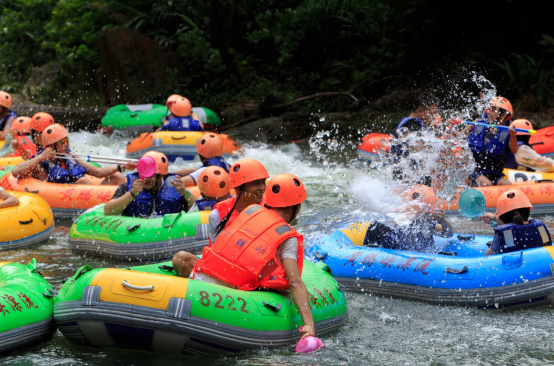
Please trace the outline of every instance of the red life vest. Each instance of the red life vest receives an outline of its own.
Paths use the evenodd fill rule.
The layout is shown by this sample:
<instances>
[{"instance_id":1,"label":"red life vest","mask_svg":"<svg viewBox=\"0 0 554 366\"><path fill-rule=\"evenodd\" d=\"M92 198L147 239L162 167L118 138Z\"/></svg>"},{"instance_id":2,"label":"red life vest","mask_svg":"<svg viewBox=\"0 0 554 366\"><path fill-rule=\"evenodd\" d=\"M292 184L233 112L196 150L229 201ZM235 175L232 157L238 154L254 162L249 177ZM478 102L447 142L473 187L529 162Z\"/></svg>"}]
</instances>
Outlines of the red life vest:
<instances>
[{"instance_id":1,"label":"red life vest","mask_svg":"<svg viewBox=\"0 0 554 366\"><path fill-rule=\"evenodd\" d=\"M223 220L231 211L235 205L237 198L236 196L229 199L220 202L213 206L213 210L218 210L220 219ZM239 213L237 210L234 210L225 226L227 227L238 217ZM265 194L260 205L264 206L265 202Z\"/></svg>"},{"instance_id":2,"label":"red life vest","mask_svg":"<svg viewBox=\"0 0 554 366\"><path fill-rule=\"evenodd\" d=\"M20 148L16 149L16 153L13 153L9 155L13 157L16 156L23 156L22 151L23 153L22 149L27 151L27 157L30 157L36 154L37 152L36 146L28 136L22 135L18 135L14 137L15 140L19 140L21 144Z\"/></svg>"},{"instance_id":3,"label":"red life vest","mask_svg":"<svg viewBox=\"0 0 554 366\"><path fill-rule=\"evenodd\" d=\"M290 227L274 210L267 209L257 205L251 205L238 216L232 225L226 227L210 247L204 247L202 258L195 265L192 273L205 273L242 290L253 290L259 287L281 290L288 290L289 283L276 252L280 244L288 238L296 237L299 243L297 257L298 266L301 275L303 266L303 236Z\"/></svg>"}]
</instances>

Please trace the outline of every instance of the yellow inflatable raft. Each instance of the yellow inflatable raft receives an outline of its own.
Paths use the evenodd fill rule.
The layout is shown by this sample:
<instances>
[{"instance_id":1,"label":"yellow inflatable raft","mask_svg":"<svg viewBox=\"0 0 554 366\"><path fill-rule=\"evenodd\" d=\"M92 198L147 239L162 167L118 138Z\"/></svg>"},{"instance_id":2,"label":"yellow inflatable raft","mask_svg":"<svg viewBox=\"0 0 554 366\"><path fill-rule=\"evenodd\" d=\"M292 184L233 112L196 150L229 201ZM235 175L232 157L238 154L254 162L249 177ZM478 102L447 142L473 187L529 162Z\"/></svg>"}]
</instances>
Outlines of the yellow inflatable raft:
<instances>
[{"instance_id":1,"label":"yellow inflatable raft","mask_svg":"<svg viewBox=\"0 0 554 366\"><path fill-rule=\"evenodd\" d=\"M54 219L52 210L46 201L33 193L9 192L19 200L19 205L0 209L0 222L2 226L2 230L0 230L0 251L12 249L23 248L33 244L42 242L49 238L54 227Z\"/></svg>"}]
</instances>

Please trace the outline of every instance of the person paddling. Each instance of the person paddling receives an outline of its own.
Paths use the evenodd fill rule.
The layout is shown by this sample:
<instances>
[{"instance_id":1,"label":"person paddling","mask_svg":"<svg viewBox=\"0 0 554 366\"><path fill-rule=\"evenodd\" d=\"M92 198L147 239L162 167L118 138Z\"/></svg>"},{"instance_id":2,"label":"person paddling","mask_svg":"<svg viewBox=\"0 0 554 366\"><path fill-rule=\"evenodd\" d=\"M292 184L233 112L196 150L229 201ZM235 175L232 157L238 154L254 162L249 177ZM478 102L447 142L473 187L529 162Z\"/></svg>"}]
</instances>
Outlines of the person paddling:
<instances>
[{"instance_id":1,"label":"person paddling","mask_svg":"<svg viewBox=\"0 0 554 366\"><path fill-rule=\"evenodd\" d=\"M280 174L269 180L265 207L254 204L243 210L233 222L227 226L211 246L204 248L202 260L189 252L182 252L173 259L174 270L179 276L247 291L259 289L290 290L303 322L300 339L315 335L315 328L307 289L301 278L303 266L303 237L288 224L296 218L307 195L304 187L299 178L290 174Z\"/></svg>"}]
</instances>

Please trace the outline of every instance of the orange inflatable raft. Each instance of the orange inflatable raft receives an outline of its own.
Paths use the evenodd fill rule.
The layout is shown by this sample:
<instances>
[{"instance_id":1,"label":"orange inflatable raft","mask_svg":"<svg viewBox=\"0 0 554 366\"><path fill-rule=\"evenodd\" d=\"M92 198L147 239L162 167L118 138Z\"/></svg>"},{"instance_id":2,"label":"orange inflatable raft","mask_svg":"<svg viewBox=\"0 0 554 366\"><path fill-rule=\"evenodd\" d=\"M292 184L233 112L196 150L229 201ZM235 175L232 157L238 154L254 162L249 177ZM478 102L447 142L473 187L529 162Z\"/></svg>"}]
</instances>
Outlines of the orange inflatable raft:
<instances>
[{"instance_id":1,"label":"orange inflatable raft","mask_svg":"<svg viewBox=\"0 0 554 366\"><path fill-rule=\"evenodd\" d=\"M554 159L554 126L550 126L542 129L537 130L537 134L531 135L529 143L537 153Z\"/></svg>"},{"instance_id":2,"label":"orange inflatable raft","mask_svg":"<svg viewBox=\"0 0 554 366\"><path fill-rule=\"evenodd\" d=\"M138 159L145 153L149 151L157 151L165 154L171 162L175 161L178 157L184 160L193 160L198 154L196 150L197 141L206 133L202 132L182 132L160 131L161 132L143 133L138 137L130 141L126 148L126 156L129 158ZM222 139L224 151L224 154L231 155L235 154L242 146L225 134L217 135Z\"/></svg>"}]
</instances>

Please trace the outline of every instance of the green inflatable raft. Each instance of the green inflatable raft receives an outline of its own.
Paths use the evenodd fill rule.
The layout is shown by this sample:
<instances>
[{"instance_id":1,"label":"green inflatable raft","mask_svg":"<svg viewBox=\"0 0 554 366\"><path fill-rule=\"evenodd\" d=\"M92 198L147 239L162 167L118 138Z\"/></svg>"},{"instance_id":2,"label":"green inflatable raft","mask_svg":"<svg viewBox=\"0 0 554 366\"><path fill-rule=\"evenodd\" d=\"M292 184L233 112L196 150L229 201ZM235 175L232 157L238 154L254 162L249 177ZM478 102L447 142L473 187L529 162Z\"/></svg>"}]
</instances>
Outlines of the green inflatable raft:
<instances>
[{"instance_id":1,"label":"green inflatable raft","mask_svg":"<svg viewBox=\"0 0 554 366\"><path fill-rule=\"evenodd\" d=\"M168 115L168 110L165 105L155 104L144 104L142 105L118 105L110 108L102 119L101 123L103 127L110 127L116 130L123 130L129 133L138 134L146 132L150 132L155 128L160 127L162 122L162 118ZM202 123L217 126L221 126L221 121L215 112L207 108L201 107L196 107L191 110L196 113L200 119Z\"/></svg>"},{"instance_id":2,"label":"green inflatable raft","mask_svg":"<svg viewBox=\"0 0 554 366\"><path fill-rule=\"evenodd\" d=\"M302 321L291 296L290 292L242 291L204 282L177 277L168 262L157 264L119 269L92 269L88 266L81 267L63 286L57 296L54 312L54 316L59 329L68 340L78 344L100 347L124 347L166 353L208 353L233 352L264 347L280 347L298 342ZM332 275L328 266L305 261L302 277L308 290L317 335L321 336L340 327L347 319L346 299Z\"/></svg>"},{"instance_id":3,"label":"green inflatable raft","mask_svg":"<svg viewBox=\"0 0 554 366\"><path fill-rule=\"evenodd\" d=\"M0 262L0 354L8 352L38 343L48 338L56 330L53 315L54 301L51 287L36 270L36 259L32 260L27 266L17 263Z\"/></svg>"},{"instance_id":4,"label":"green inflatable raft","mask_svg":"<svg viewBox=\"0 0 554 366\"><path fill-rule=\"evenodd\" d=\"M124 260L160 260L172 258L174 254L181 250L192 252L201 252L202 248L208 244L209 235L208 230L208 222L209 212L199 212L168 214L162 217L149 219L121 216L105 216L103 203L87 211L77 218L70 231L69 238L69 246L72 250L100 256Z\"/></svg>"}]
</instances>

